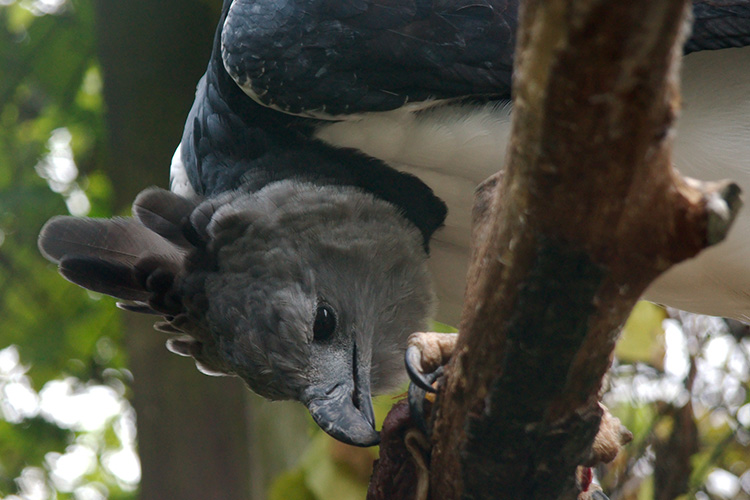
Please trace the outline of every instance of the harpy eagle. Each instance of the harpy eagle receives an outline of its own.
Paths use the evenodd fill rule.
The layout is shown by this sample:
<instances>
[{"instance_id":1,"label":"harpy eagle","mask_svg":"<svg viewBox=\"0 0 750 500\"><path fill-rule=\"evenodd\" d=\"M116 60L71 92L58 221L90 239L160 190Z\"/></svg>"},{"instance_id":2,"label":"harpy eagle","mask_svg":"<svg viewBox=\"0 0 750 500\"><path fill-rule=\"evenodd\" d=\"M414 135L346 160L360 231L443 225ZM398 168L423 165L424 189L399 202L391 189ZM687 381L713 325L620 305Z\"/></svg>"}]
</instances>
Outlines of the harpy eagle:
<instances>
[{"instance_id":1,"label":"harpy eagle","mask_svg":"<svg viewBox=\"0 0 750 500\"><path fill-rule=\"evenodd\" d=\"M256 392L268 398L301 400L324 431L343 441L364 446L378 442L370 394L389 390L403 380L402 359L409 333L423 329L433 315L454 324L460 312L469 241L470 210L475 186L502 167L510 126L510 86L517 21L518 0L225 0L207 70L200 83L171 167L171 192L148 188L134 201L134 218L96 219L54 218L40 235L40 248L65 277L81 286L125 300L125 308L164 316L158 328L176 334L167 345L173 352L193 357L202 371L240 376ZM682 111L674 160L684 174L706 180L731 178L750 192L750 0L695 0L693 34L685 47ZM646 298L696 312L747 319L750 311L750 215L742 213L727 241L664 274L647 292Z\"/></svg>"}]
</instances>

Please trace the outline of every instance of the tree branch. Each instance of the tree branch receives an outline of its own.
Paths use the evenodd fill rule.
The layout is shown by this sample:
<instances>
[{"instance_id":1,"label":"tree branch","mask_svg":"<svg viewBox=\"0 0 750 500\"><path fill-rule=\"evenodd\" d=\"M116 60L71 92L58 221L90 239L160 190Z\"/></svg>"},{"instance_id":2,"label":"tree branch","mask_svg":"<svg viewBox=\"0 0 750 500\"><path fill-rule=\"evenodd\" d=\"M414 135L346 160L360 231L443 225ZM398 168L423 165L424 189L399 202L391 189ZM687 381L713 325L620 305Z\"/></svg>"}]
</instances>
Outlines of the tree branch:
<instances>
[{"instance_id":1,"label":"tree branch","mask_svg":"<svg viewBox=\"0 0 750 500\"><path fill-rule=\"evenodd\" d=\"M436 403L430 478L431 498L573 498L577 493L574 476L576 467L591 460L591 446L600 424L599 395L621 325L648 284L672 265L723 239L739 206L739 189L733 183L707 184L683 180L670 166L673 125L679 104L678 71L690 2L683 0L632 0L624 3L599 0L527 0L522 6L515 70L513 130L506 171L480 188L475 209L474 249L458 343Z\"/></svg>"}]
</instances>

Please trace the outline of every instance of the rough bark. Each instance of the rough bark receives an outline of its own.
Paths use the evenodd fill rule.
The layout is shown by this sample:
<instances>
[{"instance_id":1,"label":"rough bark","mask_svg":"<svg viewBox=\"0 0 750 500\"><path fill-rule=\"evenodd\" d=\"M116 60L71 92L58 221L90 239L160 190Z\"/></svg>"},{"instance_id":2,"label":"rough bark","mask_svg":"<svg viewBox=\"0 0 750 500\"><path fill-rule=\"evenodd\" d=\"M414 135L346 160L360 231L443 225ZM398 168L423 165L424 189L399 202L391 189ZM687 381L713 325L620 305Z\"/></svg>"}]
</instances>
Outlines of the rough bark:
<instances>
[{"instance_id":1,"label":"rough bark","mask_svg":"<svg viewBox=\"0 0 750 500\"><path fill-rule=\"evenodd\" d=\"M460 498L529 499L574 498L577 494L574 476L575 467L588 462L601 415L598 401L602 384L622 322L648 284L669 267L723 238L739 205L737 186L728 184L703 185L683 180L669 165L674 121L679 105L678 68L690 2L683 0L632 0L624 3L601 0L529 0L523 3L515 67L513 132L505 173L481 189L476 211L475 244L458 342L436 402L430 477L431 498L445 500Z\"/></svg>"},{"instance_id":2,"label":"rough bark","mask_svg":"<svg viewBox=\"0 0 750 500\"><path fill-rule=\"evenodd\" d=\"M414 450L417 456L422 456L423 449L429 447L427 440L421 432L417 431L415 424L412 420L407 402L403 399L393 407L384 421L381 433L380 454L373 471L367 496L367 500L415 500L424 499L428 485L428 474L426 461L412 460Z\"/></svg>"}]
</instances>

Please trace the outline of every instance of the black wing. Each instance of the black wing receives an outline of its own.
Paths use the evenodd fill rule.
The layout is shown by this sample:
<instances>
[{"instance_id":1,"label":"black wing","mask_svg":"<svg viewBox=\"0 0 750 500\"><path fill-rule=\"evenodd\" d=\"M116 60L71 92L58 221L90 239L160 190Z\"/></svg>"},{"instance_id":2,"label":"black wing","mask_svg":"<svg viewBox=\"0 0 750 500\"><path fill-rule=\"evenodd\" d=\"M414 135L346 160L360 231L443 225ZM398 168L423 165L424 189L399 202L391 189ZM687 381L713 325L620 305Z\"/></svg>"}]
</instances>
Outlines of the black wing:
<instances>
[{"instance_id":1,"label":"black wing","mask_svg":"<svg viewBox=\"0 0 750 500\"><path fill-rule=\"evenodd\" d=\"M711 50L750 45L750 0L693 0L694 22L692 35L685 47L686 53L704 50Z\"/></svg>"},{"instance_id":2,"label":"black wing","mask_svg":"<svg viewBox=\"0 0 750 500\"><path fill-rule=\"evenodd\" d=\"M408 102L479 94L505 96L509 94L516 28L518 0L292 0L284 2L273 0L233 0L223 28L223 60L230 74L246 92L265 105L278 108L289 113L333 116L364 111L381 111L397 108Z\"/></svg>"},{"instance_id":3,"label":"black wing","mask_svg":"<svg viewBox=\"0 0 750 500\"><path fill-rule=\"evenodd\" d=\"M445 204L435 196L430 188L414 176L393 169L378 161L351 150L334 149L309 137L312 120L301 118L278 112L258 104L243 93L225 70L221 61L220 29L215 42L214 50L206 72L198 85L195 99L186 123L180 148L182 163L191 185L198 195L210 197L242 186L245 190L254 191L271 182L288 179L325 184L334 184L358 187L400 207L405 217L414 223L422 232L426 246L432 234L443 222L446 212Z\"/></svg>"},{"instance_id":4,"label":"black wing","mask_svg":"<svg viewBox=\"0 0 750 500\"><path fill-rule=\"evenodd\" d=\"M477 95L509 97L517 26L518 0L288 0L233 0L223 30L223 58L228 71L244 90L262 104L295 114L333 117L361 112L395 109L409 102ZM695 23L693 34L686 46L686 52L750 45L750 0L694 0Z\"/></svg>"}]
</instances>

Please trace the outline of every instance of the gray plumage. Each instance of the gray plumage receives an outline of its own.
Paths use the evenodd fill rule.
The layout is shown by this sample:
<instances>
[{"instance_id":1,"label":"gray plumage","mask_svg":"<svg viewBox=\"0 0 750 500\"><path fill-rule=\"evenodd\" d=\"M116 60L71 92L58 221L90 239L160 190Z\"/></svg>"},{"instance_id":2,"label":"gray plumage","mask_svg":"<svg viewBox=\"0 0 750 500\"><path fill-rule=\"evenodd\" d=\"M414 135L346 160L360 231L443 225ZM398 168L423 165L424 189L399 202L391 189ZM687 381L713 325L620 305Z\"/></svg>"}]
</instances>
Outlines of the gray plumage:
<instances>
[{"instance_id":1,"label":"gray plumage","mask_svg":"<svg viewBox=\"0 0 750 500\"><path fill-rule=\"evenodd\" d=\"M420 233L392 205L354 188L321 186L295 181L274 182L252 195L238 189L198 204L161 189L147 189L135 200L134 218L90 219L59 217L48 222L40 236L40 247L46 258L60 263L62 275L81 286L139 303L135 306L166 316L159 328L180 335L168 342L172 352L193 357L202 372L240 376L256 393L271 399L297 399L306 404L317 421L333 436L359 445L377 442L369 393L392 389L402 381L402 356L409 333L425 328L434 300ZM322 306L334 317L334 329L319 339L313 329ZM335 409L328 403L337 397Z\"/></svg>"},{"instance_id":2,"label":"gray plumage","mask_svg":"<svg viewBox=\"0 0 750 500\"><path fill-rule=\"evenodd\" d=\"M261 396L302 400L322 428L342 441L366 446L377 441L369 393L391 388L404 374L402 363L407 335L424 327L432 312L433 294L425 264L428 246L441 303L441 321L456 322L460 313L469 248L471 202L474 187L502 167L510 126L510 92L518 0L423 2L365 0L339 3L322 0L225 0L207 70L200 83L170 170L172 193L148 189L134 202L134 219L93 220L55 219L42 232L40 245L47 258L59 263L62 275L82 286L128 300L121 308L165 316L156 328L177 335L167 345L173 352L192 357L206 373L239 375ZM684 63L685 103L675 157L681 171L699 177L729 177L750 186L747 165L750 0L695 1L695 26ZM649 290L648 298L697 311L748 318L747 273L731 264L742 262L750 239L747 221L741 217L728 241L668 273Z\"/></svg>"}]
</instances>

